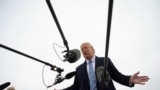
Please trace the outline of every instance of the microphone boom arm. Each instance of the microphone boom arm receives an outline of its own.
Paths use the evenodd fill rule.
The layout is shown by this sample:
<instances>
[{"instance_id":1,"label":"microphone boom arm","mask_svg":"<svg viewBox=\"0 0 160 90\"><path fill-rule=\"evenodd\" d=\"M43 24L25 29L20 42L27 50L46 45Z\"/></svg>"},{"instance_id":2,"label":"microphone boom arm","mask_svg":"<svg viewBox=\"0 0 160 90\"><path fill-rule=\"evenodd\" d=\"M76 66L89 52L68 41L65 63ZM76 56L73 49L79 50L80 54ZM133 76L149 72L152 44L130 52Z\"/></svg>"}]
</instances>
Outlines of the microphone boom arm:
<instances>
[{"instance_id":1,"label":"microphone boom arm","mask_svg":"<svg viewBox=\"0 0 160 90\"><path fill-rule=\"evenodd\" d=\"M69 48L67 40L66 40L60 25L54 10L50 1L51 0L46 0L46 2L53 17L53 19L54 19L58 29L60 33L63 40L63 42L67 49L67 52L69 52Z\"/></svg>"},{"instance_id":2,"label":"microphone boom arm","mask_svg":"<svg viewBox=\"0 0 160 90\"><path fill-rule=\"evenodd\" d=\"M108 14L108 18L107 29L106 42L105 56L104 64L104 75L105 73L108 66L108 57L109 47L110 33L111 24L112 14L113 4L113 0L109 0ZM104 77L105 76L106 76L105 74ZM107 77L105 77L105 78L106 78Z\"/></svg>"},{"instance_id":3,"label":"microphone boom arm","mask_svg":"<svg viewBox=\"0 0 160 90\"><path fill-rule=\"evenodd\" d=\"M110 77L109 73L107 69L108 65L108 58L109 44L110 32L111 24L112 14L113 4L113 0L109 0L108 15L107 31L106 36L106 43L105 52L104 65L97 68L96 72L98 80L103 86L108 87L108 85L110 81Z\"/></svg>"},{"instance_id":4,"label":"microphone boom arm","mask_svg":"<svg viewBox=\"0 0 160 90\"><path fill-rule=\"evenodd\" d=\"M63 72L64 70L58 67L47 62L45 62L41 60L26 54L16 50L4 45L0 44L0 48L1 47L8 50L16 53L29 58L42 63L51 67L51 70L56 71L59 73Z\"/></svg>"}]
</instances>

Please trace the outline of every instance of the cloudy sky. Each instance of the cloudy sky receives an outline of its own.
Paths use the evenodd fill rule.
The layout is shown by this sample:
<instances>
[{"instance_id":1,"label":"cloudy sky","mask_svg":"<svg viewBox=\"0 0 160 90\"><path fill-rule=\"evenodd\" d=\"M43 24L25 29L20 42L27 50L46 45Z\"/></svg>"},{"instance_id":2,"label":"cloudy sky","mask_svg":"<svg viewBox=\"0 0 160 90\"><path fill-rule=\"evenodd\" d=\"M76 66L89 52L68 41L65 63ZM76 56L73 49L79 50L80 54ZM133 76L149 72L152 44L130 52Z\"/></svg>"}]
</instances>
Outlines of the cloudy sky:
<instances>
[{"instance_id":1,"label":"cloudy sky","mask_svg":"<svg viewBox=\"0 0 160 90\"><path fill-rule=\"evenodd\" d=\"M109 56L113 62L120 72L127 75L131 75L140 70L140 75L147 75L151 78L144 86L140 85L136 85L134 88L130 88L126 87L114 82L117 90L159 90L159 77L160 73L159 69L160 51L160 0L114 0L112 21L110 41L109 50ZM0 44L2 44L32 56L39 59L57 66L63 68L62 76L64 76L68 73L74 71L77 66L84 62L83 55L76 63L63 62L63 55L62 51L66 49L63 43L63 41L54 21L45 0L0 0ZM54 9L64 34L67 40L70 49L80 49L79 47L82 42L87 41L92 43L96 51L96 55L101 56L105 56L105 50L106 30L107 26L108 4L108 0L51 0ZM54 71L50 70L50 67L46 66L42 63L36 61L15 53L7 50L3 48L0 48L0 84L10 81L12 86L16 87L16 90L53 90L53 88L61 89L67 87L73 83L73 79L63 81L62 83L58 84L51 88L47 89L45 85L50 85L54 82L55 78L58 73Z\"/></svg>"}]
</instances>

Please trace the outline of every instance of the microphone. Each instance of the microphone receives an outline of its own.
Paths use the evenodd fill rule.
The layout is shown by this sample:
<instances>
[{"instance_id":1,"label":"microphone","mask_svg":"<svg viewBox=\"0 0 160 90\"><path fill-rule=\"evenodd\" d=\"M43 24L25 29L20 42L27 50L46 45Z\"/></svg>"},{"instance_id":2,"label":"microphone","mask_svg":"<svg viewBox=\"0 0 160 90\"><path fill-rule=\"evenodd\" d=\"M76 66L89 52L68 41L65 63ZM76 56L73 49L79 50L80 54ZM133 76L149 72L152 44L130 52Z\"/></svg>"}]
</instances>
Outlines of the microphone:
<instances>
[{"instance_id":1,"label":"microphone","mask_svg":"<svg viewBox=\"0 0 160 90\"><path fill-rule=\"evenodd\" d=\"M2 83L4 84L0 85L0 90L2 90L9 86L11 83L9 82L5 82L7 83Z\"/></svg>"},{"instance_id":2,"label":"microphone","mask_svg":"<svg viewBox=\"0 0 160 90\"><path fill-rule=\"evenodd\" d=\"M77 61L81 56L81 54L79 50L78 49L72 49L74 50L69 50L69 52L65 53L67 54L63 56L66 58L62 61L68 61L69 63L73 63Z\"/></svg>"},{"instance_id":3,"label":"microphone","mask_svg":"<svg viewBox=\"0 0 160 90\"><path fill-rule=\"evenodd\" d=\"M101 84L101 85L105 87L106 85L108 88L109 83L111 79L111 76L110 76L108 71L102 66L101 66L97 68L96 71L97 78L98 80ZM104 72L104 70L105 70L105 71Z\"/></svg>"},{"instance_id":4,"label":"microphone","mask_svg":"<svg viewBox=\"0 0 160 90\"><path fill-rule=\"evenodd\" d=\"M76 73L74 70L73 72L71 72L65 75L65 79L69 79L73 77Z\"/></svg>"},{"instance_id":5,"label":"microphone","mask_svg":"<svg viewBox=\"0 0 160 90\"><path fill-rule=\"evenodd\" d=\"M66 79L69 79L73 77L76 73L74 70L73 72L71 72L67 74L66 74L64 78L60 75L57 75L55 82L51 85L50 85L46 88L49 88L59 83L60 83Z\"/></svg>"}]
</instances>

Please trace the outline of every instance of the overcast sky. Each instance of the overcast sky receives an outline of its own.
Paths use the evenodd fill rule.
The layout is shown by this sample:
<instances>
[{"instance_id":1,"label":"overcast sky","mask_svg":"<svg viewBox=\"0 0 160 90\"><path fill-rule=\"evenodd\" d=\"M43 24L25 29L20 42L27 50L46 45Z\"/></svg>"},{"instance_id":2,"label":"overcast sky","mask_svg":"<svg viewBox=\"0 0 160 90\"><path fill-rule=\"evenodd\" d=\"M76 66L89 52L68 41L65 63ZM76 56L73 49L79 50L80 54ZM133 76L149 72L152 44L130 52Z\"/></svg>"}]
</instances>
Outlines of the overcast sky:
<instances>
[{"instance_id":1,"label":"overcast sky","mask_svg":"<svg viewBox=\"0 0 160 90\"><path fill-rule=\"evenodd\" d=\"M120 72L127 75L131 75L140 70L140 75L147 75L151 78L144 86L140 85L137 85L133 88L126 87L114 82L117 90L159 90L160 73L159 69L160 63L160 19L160 0L114 0L110 38L109 52L109 56L113 62ZM63 41L54 21L45 0L0 0L0 44L2 44L32 56L39 59L57 66L63 68L62 76L64 76L68 73L74 71L77 66L84 62L83 55L77 62L73 63L63 62L63 55L62 51L66 49L63 43ZM80 44L83 42L88 41L92 43L96 51L97 56L105 56L105 50L106 30L107 26L108 4L108 0L51 0L51 2L55 11L63 32L67 40L70 49L80 49ZM11 82L11 86L16 87L16 90L47 90L43 82L43 78L46 85L50 85L54 82L55 78L58 73L49 69L51 68L47 66L44 67L44 64L7 50L3 48L0 48L0 84L7 82ZM70 86L73 82L74 78L64 81L63 82L55 86L48 89L49 90L53 90L53 88L61 89ZM54 49L55 48L59 56L58 57Z\"/></svg>"}]
</instances>

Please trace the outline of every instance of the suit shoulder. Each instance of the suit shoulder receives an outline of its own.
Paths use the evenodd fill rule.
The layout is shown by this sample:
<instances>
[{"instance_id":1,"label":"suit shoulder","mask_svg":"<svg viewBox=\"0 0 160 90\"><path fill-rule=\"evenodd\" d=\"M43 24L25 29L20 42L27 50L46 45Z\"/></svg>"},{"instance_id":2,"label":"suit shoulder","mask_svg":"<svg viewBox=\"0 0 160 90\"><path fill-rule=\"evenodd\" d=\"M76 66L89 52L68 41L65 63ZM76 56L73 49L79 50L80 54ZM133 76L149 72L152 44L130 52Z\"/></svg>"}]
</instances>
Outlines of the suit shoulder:
<instances>
[{"instance_id":1,"label":"suit shoulder","mask_svg":"<svg viewBox=\"0 0 160 90\"><path fill-rule=\"evenodd\" d=\"M76 70L84 67L85 66L85 62L82 63L78 66L77 66Z\"/></svg>"},{"instance_id":2,"label":"suit shoulder","mask_svg":"<svg viewBox=\"0 0 160 90\"><path fill-rule=\"evenodd\" d=\"M105 58L104 57L100 57L96 56L96 59L99 61L104 61ZM107 58L110 63L111 61L111 59L109 57Z\"/></svg>"}]
</instances>

